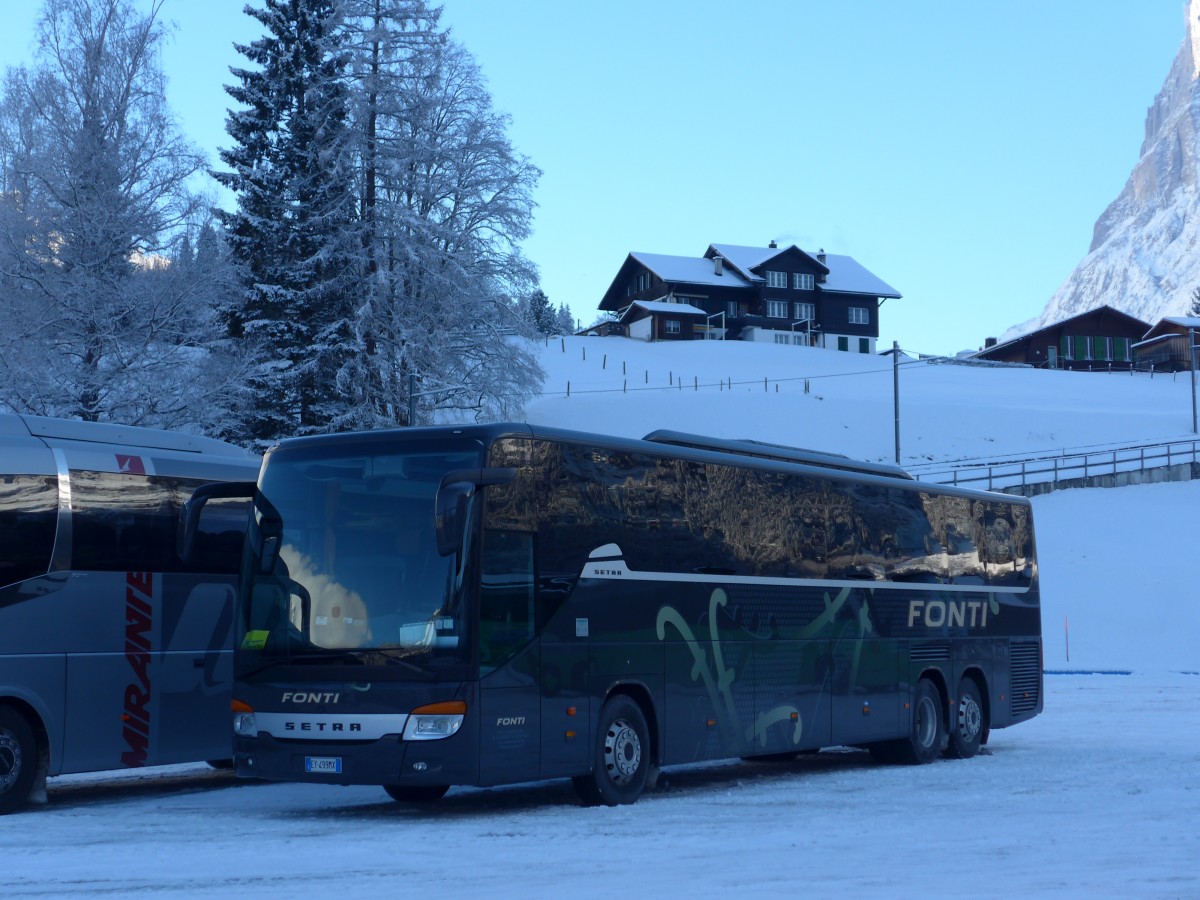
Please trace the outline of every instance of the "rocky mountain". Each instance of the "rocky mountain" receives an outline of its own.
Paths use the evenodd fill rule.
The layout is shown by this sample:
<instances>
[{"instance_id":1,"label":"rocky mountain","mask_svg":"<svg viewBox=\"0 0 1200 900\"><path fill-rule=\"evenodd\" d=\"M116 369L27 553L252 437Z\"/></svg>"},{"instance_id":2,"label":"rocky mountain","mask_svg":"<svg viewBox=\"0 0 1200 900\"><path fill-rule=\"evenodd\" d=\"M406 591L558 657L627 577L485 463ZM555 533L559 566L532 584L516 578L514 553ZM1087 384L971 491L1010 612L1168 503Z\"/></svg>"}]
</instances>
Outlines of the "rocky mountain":
<instances>
[{"instance_id":1,"label":"rocky mountain","mask_svg":"<svg viewBox=\"0 0 1200 900\"><path fill-rule=\"evenodd\" d=\"M1185 314L1190 307L1192 290L1200 286L1200 171L1200 0L1188 0L1187 33L1164 84L1147 113L1141 156L1121 193L1097 220L1089 253L1050 300L1040 317L1009 330L1005 339L1106 304L1152 323L1163 316Z\"/></svg>"}]
</instances>

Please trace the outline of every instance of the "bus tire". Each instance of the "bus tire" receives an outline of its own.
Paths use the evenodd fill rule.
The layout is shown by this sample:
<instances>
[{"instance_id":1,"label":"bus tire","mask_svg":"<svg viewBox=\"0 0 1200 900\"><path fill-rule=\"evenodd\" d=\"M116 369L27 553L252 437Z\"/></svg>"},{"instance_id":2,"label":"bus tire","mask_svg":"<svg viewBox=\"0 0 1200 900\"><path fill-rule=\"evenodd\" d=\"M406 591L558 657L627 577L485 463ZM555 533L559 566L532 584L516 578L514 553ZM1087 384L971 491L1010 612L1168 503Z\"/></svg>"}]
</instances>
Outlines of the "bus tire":
<instances>
[{"instance_id":1,"label":"bus tire","mask_svg":"<svg viewBox=\"0 0 1200 900\"><path fill-rule=\"evenodd\" d=\"M38 765L38 750L34 729L23 715L11 707L0 706L0 814L6 814L21 808L29 801L36 778Z\"/></svg>"},{"instance_id":2,"label":"bus tire","mask_svg":"<svg viewBox=\"0 0 1200 900\"><path fill-rule=\"evenodd\" d=\"M966 759L975 756L978 752L986 730L985 719L979 688L972 678L963 677L958 686L957 701L951 715L950 732L946 754L948 758Z\"/></svg>"},{"instance_id":3,"label":"bus tire","mask_svg":"<svg viewBox=\"0 0 1200 900\"><path fill-rule=\"evenodd\" d=\"M917 685L914 697L911 727L909 737L901 741L898 749L900 761L916 765L930 763L941 754L946 736L941 695L938 689L930 679L922 678Z\"/></svg>"},{"instance_id":4,"label":"bus tire","mask_svg":"<svg viewBox=\"0 0 1200 900\"><path fill-rule=\"evenodd\" d=\"M449 786L437 785L383 785L384 789L391 798L399 802L416 803L432 803L438 801L447 793Z\"/></svg>"},{"instance_id":5,"label":"bus tire","mask_svg":"<svg viewBox=\"0 0 1200 900\"><path fill-rule=\"evenodd\" d=\"M628 696L619 694L610 697L601 710L597 735L595 763L591 775L578 777L572 780L576 790L584 804L613 806L634 803L644 790L652 764L649 731L645 717L639 705Z\"/></svg>"}]
</instances>

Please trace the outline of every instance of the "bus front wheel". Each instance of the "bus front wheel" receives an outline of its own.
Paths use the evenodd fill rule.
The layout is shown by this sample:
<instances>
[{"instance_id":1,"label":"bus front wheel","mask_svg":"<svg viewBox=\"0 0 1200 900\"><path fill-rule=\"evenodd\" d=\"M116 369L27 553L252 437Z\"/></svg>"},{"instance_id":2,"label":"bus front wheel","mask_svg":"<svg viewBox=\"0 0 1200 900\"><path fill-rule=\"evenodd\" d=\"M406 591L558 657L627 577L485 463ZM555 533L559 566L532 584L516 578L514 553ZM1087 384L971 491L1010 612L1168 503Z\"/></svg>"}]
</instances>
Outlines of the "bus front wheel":
<instances>
[{"instance_id":1,"label":"bus front wheel","mask_svg":"<svg viewBox=\"0 0 1200 900\"><path fill-rule=\"evenodd\" d=\"M36 739L33 729L25 717L11 707L0 707L0 814L9 813L23 806L29 798L34 784L38 762Z\"/></svg>"},{"instance_id":2,"label":"bus front wheel","mask_svg":"<svg viewBox=\"0 0 1200 900\"><path fill-rule=\"evenodd\" d=\"M640 706L626 695L614 695L603 706L599 720L595 763L591 774L573 779L575 789L585 804L614 806L636 802L645 787L652 764L648 725Z\"/></svg>"},{"instance_id":3,"label":"bus front wheel","mask_svg":"<svg viewBox=\"0 0 1200 900\"><path fill-rule=\"evenodd\" d=\"M973 679L965 677L959 683L956 703L953 712L950 732L946 755L952 758L966 759L974 756L978 753L985 731L985 720L979 688Z\"/></svg>"},{"instance_id":4,"label":"bus front wheel","mask_svg":"<svg viewBox=\"0 0 1200 900\"><path fill-rule=\"evenodd\" d=\"M931 680L923 678L918 682L914 697L911 728L909 737L901 741L899 747L899 759L912 764L925 764L933 761L941 752L946 739L946 733L940 692Z\"/></svg>"}]
</instances>

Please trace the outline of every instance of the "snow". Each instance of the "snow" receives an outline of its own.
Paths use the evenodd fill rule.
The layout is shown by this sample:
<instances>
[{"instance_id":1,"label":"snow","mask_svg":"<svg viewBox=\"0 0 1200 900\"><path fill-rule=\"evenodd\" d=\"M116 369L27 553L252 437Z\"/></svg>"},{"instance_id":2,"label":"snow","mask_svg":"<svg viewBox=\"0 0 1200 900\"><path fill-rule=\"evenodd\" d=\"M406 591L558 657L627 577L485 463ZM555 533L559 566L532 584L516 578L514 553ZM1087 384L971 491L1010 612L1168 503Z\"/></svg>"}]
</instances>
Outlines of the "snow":
<instances>
[{"instance_id":1,"label":"snow","mask_svg":"<svg viewBox=\"0 0 1200 900\"><path fill-rule=\"evenodd\" d=\"M49 805L0 820L0 896L278 897L449 894L458 897L628 896L1004 896L1200 897L1200 604L1195 603L1194 549L1200 482L1061 491L1034 499L1048 671L1127 674L1048 674L1044 714L993 734L982 755L914 767L874 765L862 751L828 751L784 764L721 762L668 770L658 788L627 808L581 808L565 780L493 789L455 788L435 806L396 805L378 788L246 783L200 766L51 779ZM891 360L821 350L713 343L674 345L581 337L545 344L546 394L527 411L536 423L639 436L657 428L772 441L890 462L892 450ZM1192 426L1187 380L912 363L901 368L902 463L1188 436Z\"/></svg>"}]
</instances>

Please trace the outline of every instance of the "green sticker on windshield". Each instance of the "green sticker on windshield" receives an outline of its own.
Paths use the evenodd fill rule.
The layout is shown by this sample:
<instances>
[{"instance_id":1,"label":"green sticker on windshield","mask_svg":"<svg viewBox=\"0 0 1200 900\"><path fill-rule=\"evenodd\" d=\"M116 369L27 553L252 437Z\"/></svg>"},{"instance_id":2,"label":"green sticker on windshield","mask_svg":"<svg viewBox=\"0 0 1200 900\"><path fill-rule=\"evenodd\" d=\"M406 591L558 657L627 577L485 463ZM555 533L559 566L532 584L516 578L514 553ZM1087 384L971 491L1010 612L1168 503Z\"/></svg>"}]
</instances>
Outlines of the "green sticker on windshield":
<instances>
[{"instance_id":1,"label":"green sticker on windshield","mask_svg":"<svg viewBox=\"0 0 1200 900\"><path fill-rule=\"evenodd\" d=\"M241 645L243 649L260 650L264 648L269 632L265 630L253 630L248 631Z\"/></svg>"}]
</instances>

